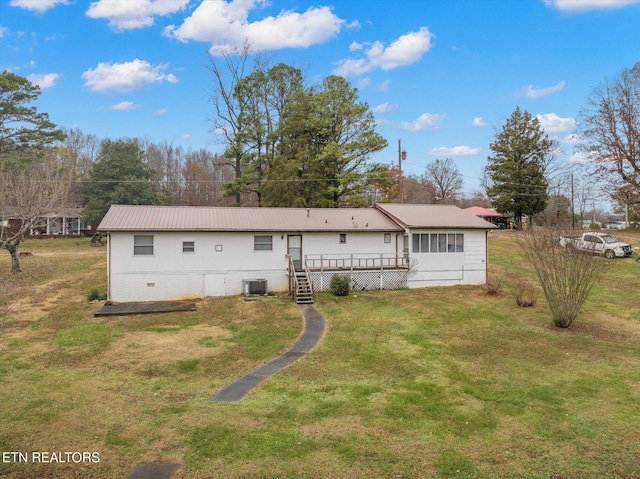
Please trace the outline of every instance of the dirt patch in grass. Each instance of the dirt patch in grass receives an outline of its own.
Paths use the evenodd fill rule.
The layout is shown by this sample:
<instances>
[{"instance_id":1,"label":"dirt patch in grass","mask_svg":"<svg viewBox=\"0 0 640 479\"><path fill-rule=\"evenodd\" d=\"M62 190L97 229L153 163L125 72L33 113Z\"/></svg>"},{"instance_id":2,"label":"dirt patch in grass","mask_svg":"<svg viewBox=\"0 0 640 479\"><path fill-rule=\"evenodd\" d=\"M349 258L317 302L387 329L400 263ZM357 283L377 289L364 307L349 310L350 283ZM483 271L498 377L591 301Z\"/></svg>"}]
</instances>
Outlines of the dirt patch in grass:
<instances>
[{"instance_id":1,"label":"dirt patch in grass","mask_svg":"<svg viewBox=\"0 0 640 479\"><path fill-rule=\"evenodd\" d=\"M587 320L583 318L577 321L569 328L559 328L549 323L548 329L558 333L571 334L586 334L596 339L600 339L613 342L631 345L640 343L640 323L634 322L624 319L610 316L604 313L597 313Z\"/></svg>"},{"instance_id":2,"label":"dirt patch in grass","mask_svg":"<svg viewBox=\"0 0 640 479\"><path fill-rule=\"evenodd\" d=\"M124 333L113 343L109 350L97 357L96 361L116 368L127 369L144 369L152 365L160 365L180 361L191 360L219 354L226 344L219 339L231 337L231 332L221 327L209 325L198 325L177 330L170 327L162 328L158 327L151 331L140 331Z\"/></svg>"},{"instance_id":3,"label":"dirt patch in grass","mask_svg":"<svg viewBox=\"0 0 640 479\"><path fill-rule=\"evenodd\" d=\"M53 308L59 305L61 300L66 300L71 299L65 296L67 291L61 281L53 280L40 287L35 290L32 296L24 297L13 302L11 307L12 311L18 318L18 322L32 322L46 317L49 311Z\"/></svg>"},{"instance_id":4,"label":"dirt patch in grass","mask_svg":"<svg viewBox=\"0 0 640 479\"><path fill-rule=\"evenodd\" d=\"M83 303L86 299L86 293L79 285L88 284L96 275L96 270L105 269L105 261L101 260L90 265L88 270L77 272L71 278L67 276L38 281L40 274L45 275L50 273L46 271L39 272L37 267L33 270L19 275L30 274L34 276L34 281L27 281L23 284L25 278L11 278L11 284L5 285L7 298L6 313L13 319L4 321L3 326L7 327L25 322L30 323L48 317L52 310L71 303Z\"/></svg>"}]
</instances>

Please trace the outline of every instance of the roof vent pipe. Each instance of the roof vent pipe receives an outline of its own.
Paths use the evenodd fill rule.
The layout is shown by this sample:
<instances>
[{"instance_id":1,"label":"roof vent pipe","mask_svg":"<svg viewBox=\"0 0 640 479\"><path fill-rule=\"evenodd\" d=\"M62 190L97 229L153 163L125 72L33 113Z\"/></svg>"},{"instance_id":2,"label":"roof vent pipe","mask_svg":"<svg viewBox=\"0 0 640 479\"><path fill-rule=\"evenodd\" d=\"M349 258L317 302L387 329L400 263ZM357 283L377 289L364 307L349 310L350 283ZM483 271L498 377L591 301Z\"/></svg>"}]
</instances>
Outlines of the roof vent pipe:
<instances>
[{"instance_id":1,"label":"roof vent pipe","mask_svg":"<svg viewBox=\"0 0 640 479\"><path fill-rule=\"evenodd\" d=\"M310 215L310 209L308 209L306 210L307 214L307 217L311 216Z\"/></svg>"}]
</instances>

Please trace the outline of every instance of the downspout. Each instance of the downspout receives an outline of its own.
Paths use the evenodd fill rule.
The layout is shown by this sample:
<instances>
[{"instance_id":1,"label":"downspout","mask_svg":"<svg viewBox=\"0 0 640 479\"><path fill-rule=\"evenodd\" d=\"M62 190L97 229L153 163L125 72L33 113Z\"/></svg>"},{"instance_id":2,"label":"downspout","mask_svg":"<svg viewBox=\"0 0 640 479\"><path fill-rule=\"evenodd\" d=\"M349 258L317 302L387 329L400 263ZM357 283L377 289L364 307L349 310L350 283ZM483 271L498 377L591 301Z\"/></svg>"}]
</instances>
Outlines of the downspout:
<instances>
[{"instance_id":1,"label":"downspout","mask_svg":"<svg viewBox=\"0 0 640 479\"><path fill-rule=\"evenodd\" d=\"M111 277L110 273L111 267L111 238L109 233L107 233L107 297L108 301L111 301Z\"/></svg>"},{"instance_id":2,"label":"downspout","mask_svg":"<svg viewBox=\"0 0 640 479\"><path fill-rule=\"evenodd\" d=\"M488 282L488 258L489 260L488 254L489 250L488 249L488 238L489 230L485 230L485 284L489 283Z\"/></svg>"}]
</instances>

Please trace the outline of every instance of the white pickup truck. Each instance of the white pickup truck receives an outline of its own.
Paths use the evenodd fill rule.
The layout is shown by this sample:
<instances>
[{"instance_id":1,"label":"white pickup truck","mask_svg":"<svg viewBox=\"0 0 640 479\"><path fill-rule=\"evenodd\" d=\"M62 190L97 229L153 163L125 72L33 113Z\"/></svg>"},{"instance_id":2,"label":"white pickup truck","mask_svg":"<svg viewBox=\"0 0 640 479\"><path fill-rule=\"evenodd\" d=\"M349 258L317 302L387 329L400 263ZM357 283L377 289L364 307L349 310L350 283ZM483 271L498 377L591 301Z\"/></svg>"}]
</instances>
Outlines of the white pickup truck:
<instances>
[{"instance_id":1,"label":"white pickup truck","mask_svg":"<svg viewBox=\"0 0 640 479\"><path fill-rule=\"evenodd\" d=\"M563 236L559 237L559 245L565 248L572 248L576 250L601 255L607 258L624 257L631 256L633 252L631 245L621 242L617 239L609 234L596 232L586 232L577 237Z\"/></svg>"}]
</instances>

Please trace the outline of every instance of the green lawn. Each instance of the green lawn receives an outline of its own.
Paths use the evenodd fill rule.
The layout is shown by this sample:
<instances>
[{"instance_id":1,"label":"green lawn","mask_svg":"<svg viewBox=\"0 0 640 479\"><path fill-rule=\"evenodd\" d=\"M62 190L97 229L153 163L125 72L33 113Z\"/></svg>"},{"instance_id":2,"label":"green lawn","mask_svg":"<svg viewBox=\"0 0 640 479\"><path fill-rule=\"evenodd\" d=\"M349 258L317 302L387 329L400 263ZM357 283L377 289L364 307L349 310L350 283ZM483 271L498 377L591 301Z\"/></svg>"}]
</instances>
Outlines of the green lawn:
<instances>
[{"instance_id":1,"label":"green lawn","mask_svg":"<svg viewBox=\"0 0 640 479\"><path fill-rule=\"evenodd\" d=\"M0 315L1 451L99 451L100 463L59 464L0 462L0 478L124 478L141 462L182 463L176 478L261 477L574 478L640 478L640 265L633 259L615 260L571 330L555 328L541 293L534 308L518 308L512 296L515 283L533 278L512 233L490 234L490 276L503 286L503 296L490 296L482 286L360 293L341 298L317 294L316 305L326 318L326 334L313 352L260 386L237 404L209 403L214 391L285 350L298 336L303 320L299 309L284 296L245 302L240 298L211 298L199 303L197 312L95 319L92 314L99 306L85 300L89 290L105 288L105 249L51 242L62 253L24 258L22 275L8 275L9 257L0 256L0 284L9 289L8 305ZM639 247L640 236L615 232L617 236Z\"/></svg>"}]
</instances>

